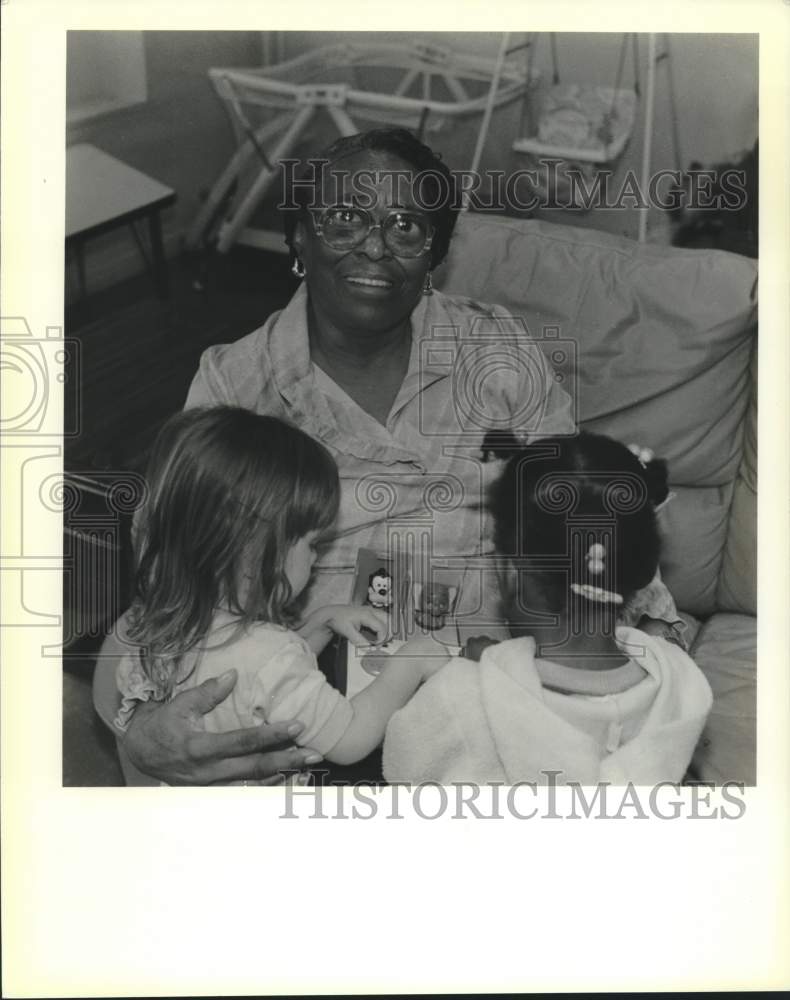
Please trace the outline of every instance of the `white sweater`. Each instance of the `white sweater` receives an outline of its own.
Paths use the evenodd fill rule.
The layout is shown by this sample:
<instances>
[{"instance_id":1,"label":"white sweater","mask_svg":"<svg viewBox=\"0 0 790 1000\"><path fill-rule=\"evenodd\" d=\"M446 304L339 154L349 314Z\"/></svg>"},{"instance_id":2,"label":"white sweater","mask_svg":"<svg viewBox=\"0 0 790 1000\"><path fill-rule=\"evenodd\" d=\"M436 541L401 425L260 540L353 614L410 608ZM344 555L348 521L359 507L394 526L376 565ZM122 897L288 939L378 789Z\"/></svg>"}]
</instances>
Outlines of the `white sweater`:
<instances>
[{"instance_id":1,"label":"white sweater","mask_svg":"<svg viewBox=\"0 0 790 1000\"><path fill-rule=\"evenodd\" d=\"M632 662L613 671L583 671L536 660L533 638L514 639L486 649L479 663L456 657L431 678L391 720L384 740L383 771L387 781L415 783L423 781L481 783L500 781L510 784L520 781L546 782L545 770L562 772L556 782L643 784L682 780L713 702L707 679L686 653L677 646L632 628L617 628L616 641ZM563 678L582 675L588 690L606 690L610 693L561 693L544 685L540 674Z\"/></svg>"}]
</instances>

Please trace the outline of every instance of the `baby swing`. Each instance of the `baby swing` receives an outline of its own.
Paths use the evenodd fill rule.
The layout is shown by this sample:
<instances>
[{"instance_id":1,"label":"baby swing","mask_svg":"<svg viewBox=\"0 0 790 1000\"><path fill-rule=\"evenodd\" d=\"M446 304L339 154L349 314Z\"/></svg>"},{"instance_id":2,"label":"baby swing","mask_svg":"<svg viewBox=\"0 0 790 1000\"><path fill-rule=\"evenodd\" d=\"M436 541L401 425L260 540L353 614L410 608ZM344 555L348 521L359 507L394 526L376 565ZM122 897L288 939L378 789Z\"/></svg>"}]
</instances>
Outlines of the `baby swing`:
<instances>
[{"instance_id":1,"label":"baby swing","mask_svg":"<svg viewBox=\"0 0 790 1000\"><path fill-rule=\"evenodd\" d=\"M209 69L209 76L230 117L238 148L207 197L185 238L188 250L216 243L216 251L226 253L235 242L278 251L284 250L281 234L251 227L249 221L277 176L279 161L293 155L317 113L323 108L341 137L364 130L357 122L384 122L413 129L419 137L475 115L483 113L482 135L487 130L493 108L503 106L525 94L538 77L529 64L525 70L505 58L504 44L496 60L421 43L410 46L399 44L346 44L323 47L282 63L259 69Z\"/></svg>"},{"instance_id":2,"label":"baby swing","mask_svg":"<svg viewBox=\"0 0 790 1000\"><path fill-rule=\"evenodd\" d=\"M552 32L550 39L552 66L552 84L539 94L525 94L522 112L521 135L513 141L512 150L526 157L527 167L535 172L534 186L538 195L570 208L590 208L580 197L580 184L571 182L572 175L580 176L588 190L598 172L615 167L632 133L640 90L637 35L630 34L634 81L632 90L621 86L629 35L623 35L614 85L561 84L555 36ZM525 43L527 54L527 73L531 72L537 35Z\"/></svg>"}]
</instances>

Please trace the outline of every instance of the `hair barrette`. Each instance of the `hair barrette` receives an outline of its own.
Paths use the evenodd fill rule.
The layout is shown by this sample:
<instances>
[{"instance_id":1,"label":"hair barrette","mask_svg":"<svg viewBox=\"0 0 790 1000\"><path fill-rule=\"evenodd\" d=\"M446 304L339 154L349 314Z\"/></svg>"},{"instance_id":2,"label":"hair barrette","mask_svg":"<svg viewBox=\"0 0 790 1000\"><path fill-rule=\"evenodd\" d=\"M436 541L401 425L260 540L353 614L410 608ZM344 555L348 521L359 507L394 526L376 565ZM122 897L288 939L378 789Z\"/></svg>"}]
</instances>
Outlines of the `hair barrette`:
<instances>
[{"instance_id":1,"label":"hair barrette","mask_svg":"<svg viewBox=\"0 0 790 1000\"><path fill-rule=\"evenodd\" d=\"M587 584L580 584L572 583L570 588L573 592L590 600L600 603L605 603L622 604L624 600L622 595L616 592L608 591L603 588Z\"/></svg>"},{"instance_id":2,"label":"hair barrette","mask_svg":"<svg viewBox=\"0 0 790 1000\"><path fill-rule=\"evenodd\" d=\"M587 569L590 574L599 574L603 572L604 566L605 549L603 545L599 543L595 543L590 546L586 556Z\"/></svg>"},{"instance_id":3,"label":"hair barrette","mask_svg":"<svg viewBox=\"0 0 790 1000\"><path fill-rule=\"evenodd\" d=\"M573 592L590 600L602 603L623 604L623 598L620 594L595 585L572 583L570 588ZM602 543L592 543L586 555L586 564L587 572L594 575L603 573L606 550Z\"/></svg>"},{"instance_id":4,"label":"hair barrette","mask_svg":"<svg viewBox=\"0 0 790 1000\"><path fill-rule=\"evenodd\" d=\"M677 495L675 492L670 491L664 499L664 500L654 507L654 513L658 513L666 507L672 500L676 499Z\"/></svg>"},{"instance_id":5,"label":"hair barrette","mask_svg":"<svg viewBox=\"0 0 790 1000\"><path fill-rule=\"evenodd\" d=\"M628 450L635 456L642 466L642 467L646 469L647 465L654 459L654 454L652 450L648 448L642 448L637 444L633 443L628 446Z\"/></svg>"}]
</instances>

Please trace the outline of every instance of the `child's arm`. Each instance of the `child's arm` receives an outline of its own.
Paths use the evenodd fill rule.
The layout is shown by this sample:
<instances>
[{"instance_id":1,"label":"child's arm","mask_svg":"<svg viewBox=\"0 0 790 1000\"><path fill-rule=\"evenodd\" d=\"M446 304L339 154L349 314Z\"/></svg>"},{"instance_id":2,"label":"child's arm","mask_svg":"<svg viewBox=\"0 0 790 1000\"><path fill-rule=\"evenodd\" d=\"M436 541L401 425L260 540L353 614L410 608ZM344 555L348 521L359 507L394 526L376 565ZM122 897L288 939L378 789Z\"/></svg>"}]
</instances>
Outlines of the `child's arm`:
<instances>
[{"instance_id":1,"label":"child's arm","mask_svg":"<svg viewBox=\"0 0 790 1000\"><path fill-rule=\"evenodd\" d=\"M409 641L390 657L378 677L351 700L353 715L352 721L339 741L325 756L329 760L340 765L354 763L366 756L382 742L386 727L392 715L406 704L421 684L449 660L445 647L429 637L417 636Z\"/></svg>"},{"instance_id":2,"label":"child's arm","mask_svg":"<svg viewBox=\"0 0 790 1000\"><path fill-rule=\"evenodd\" d=\"M305 640L312 651L317 655L324 649L334 633L343 636L355 645L371 644L369 640L359 631L361 627L365 627L375 634L377 643L384 642L388 636L390 626L389 619L385 612L378 611L370 607L347 605L330 605L315 610L296 631Z\"/></svg>"}]
</instances>

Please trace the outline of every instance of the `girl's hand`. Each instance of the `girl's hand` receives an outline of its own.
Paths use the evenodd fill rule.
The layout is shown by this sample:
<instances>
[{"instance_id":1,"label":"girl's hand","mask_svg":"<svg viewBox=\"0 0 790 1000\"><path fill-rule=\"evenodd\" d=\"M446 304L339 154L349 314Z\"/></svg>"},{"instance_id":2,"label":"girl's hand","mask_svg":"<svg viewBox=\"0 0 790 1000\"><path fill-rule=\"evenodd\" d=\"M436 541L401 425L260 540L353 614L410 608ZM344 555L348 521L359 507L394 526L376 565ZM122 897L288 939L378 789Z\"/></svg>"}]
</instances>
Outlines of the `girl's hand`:
<instances>
[{"instance_id":1,"label":"girl's hand","mask_svg":"<svg viewBox=\"0 0 790 1000\"><path fill-rule=\"evenodd\" d=\"M336 605L326 607L320 610L324 624L337 634L345 638L354 645L371 645L371 640L359 630L363 627L373 632L376 637L373 641L377 644L385 643L390 631L390 621L387 613L367 606Z\"/></svg>"}]
</instances>

